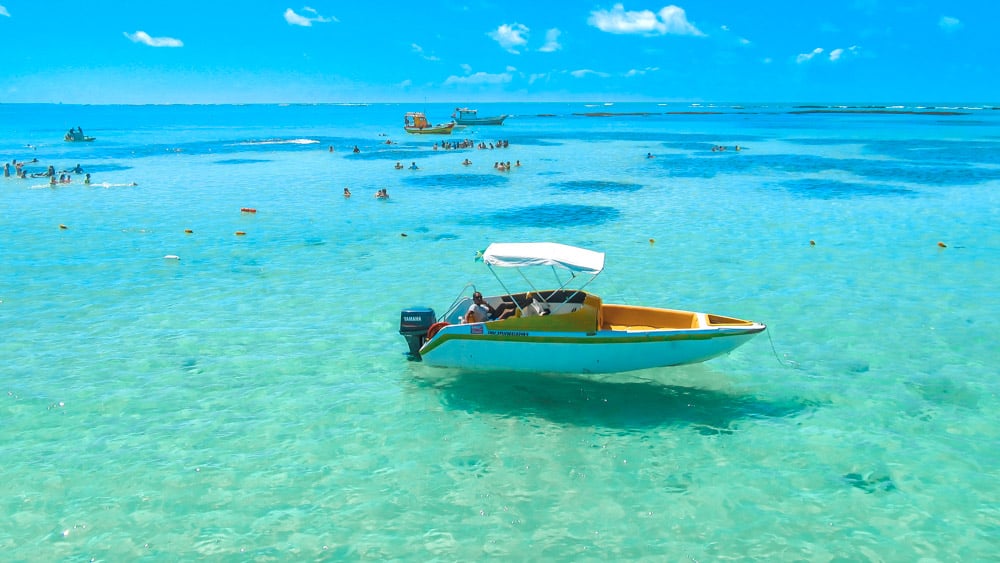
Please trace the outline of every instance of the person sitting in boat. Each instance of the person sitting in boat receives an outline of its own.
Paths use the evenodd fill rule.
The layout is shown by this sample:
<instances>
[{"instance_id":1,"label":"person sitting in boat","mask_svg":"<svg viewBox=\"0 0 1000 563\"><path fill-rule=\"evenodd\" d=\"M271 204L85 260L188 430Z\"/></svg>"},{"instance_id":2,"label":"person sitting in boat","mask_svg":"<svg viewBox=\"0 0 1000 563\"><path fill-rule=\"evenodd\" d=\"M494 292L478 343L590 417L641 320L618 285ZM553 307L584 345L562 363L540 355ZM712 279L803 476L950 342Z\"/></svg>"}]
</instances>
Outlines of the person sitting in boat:
<instances>
[{"instance_id":1,"label":"person sitting in boat","mask_svg":"<svg viewBox=\"0 0 1000 563\"><path fill-rule=\"evenodd\" d=\"M484 299L481 293L477 291L473 293L473 302L470 306L466 314L466 323L485 322L496 317L496 310L488 303Z\"/></svg>"}]
</instances>

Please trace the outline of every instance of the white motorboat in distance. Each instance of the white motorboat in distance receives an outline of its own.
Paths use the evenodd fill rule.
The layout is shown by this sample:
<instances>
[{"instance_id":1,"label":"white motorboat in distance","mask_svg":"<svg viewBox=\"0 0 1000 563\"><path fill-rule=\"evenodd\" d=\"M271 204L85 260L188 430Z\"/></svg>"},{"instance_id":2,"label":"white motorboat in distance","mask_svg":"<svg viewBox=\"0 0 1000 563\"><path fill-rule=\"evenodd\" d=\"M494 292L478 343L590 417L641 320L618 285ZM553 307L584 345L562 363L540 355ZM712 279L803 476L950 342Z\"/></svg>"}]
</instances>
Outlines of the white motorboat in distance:
<instances>
[{"instance_id":1,"label":"white motorboat in distance","mask_svg":"<svg viewBox=\"0 0 1000 563\"><path fill-rule=\"evenodd\" d=\"M600 297L582 290L604 270L604 253L556 243L493 243L481 256L506 293L483 297L495 313L479 323L468 313L475 287L469 284L441 317L436 317L432 308L416 307L401 311L400 333L409 343L409 357L431 366L472 370L571 373L612 373L702 362L731 351L766 329L765 325L757 322L708 313L639 306L604 303ZM515 268L531 286L524 292L510 292L497 273L497 268ZM537 290L526 274L526 270L551 269L559 283L556 289Z\"/></svg>"}]
</instances>

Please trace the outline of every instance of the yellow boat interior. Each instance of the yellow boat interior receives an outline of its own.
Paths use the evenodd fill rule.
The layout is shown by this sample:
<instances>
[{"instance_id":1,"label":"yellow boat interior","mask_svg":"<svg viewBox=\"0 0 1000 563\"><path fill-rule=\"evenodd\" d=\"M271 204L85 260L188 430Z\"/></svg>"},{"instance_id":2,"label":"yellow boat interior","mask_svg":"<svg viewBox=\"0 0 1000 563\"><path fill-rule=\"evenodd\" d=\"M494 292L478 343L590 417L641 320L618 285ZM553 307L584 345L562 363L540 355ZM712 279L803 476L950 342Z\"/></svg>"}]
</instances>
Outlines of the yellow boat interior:
<instances>
[{"instance_id":1,"label":"yellow boat interior","mask_svg":"<svg viewBox=\"0 0 1000 563\"><path fill-rule=\"evenodd\" d=\"M751 321L698 312L614 304L604 304L599 296L580 291L566 290L549 290L485 297L485 301L498 313L498 318L485 323L492 331L502 330L593 333L599 330L610 331L684 330L728 326L752 326ZM464 298L453 306L443 320L453 324L465 323L465 314L472 302L471 298Z\"/></svg>"}]
</instances>

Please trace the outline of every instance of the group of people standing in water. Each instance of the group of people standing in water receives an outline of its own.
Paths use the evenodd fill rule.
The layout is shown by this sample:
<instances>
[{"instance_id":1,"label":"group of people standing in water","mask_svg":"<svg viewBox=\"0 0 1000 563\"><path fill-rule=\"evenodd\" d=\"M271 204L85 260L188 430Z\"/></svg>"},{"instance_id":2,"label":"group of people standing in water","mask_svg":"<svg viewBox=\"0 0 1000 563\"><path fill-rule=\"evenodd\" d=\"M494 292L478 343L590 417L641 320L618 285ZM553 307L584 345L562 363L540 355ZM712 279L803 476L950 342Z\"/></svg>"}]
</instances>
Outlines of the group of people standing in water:
<instances>
[{"instance_id":1,"label":"group of people standing in water","mask_svg":"<svg viewBox=\"0 0 1000 563\"><path fill-rule=\"evenodd\" d=\"M440 144L440 148L444 150L457 149L462 149L475 147L481 149L509 148L509 140L498 140L488 143L481 141L477 144L472 139L463 139L462 141L456 142L442 141ZM435 143L432 148L436 151L440 149L438 143Z\"/></svg>"},{"instance_id":2,"label":"group of people standing in water","mask_svg":"<svg viewBox=\"0 0 1000 563\"><path fill-rule=\"evenodd\" d=\"M71 183L72 179L72 174L84 174L83 169L79 163L73 168L59 171L58 180L56 174L55 167L50 164L44 172L28 172L26 164L30 164L37 163L39 159L35 158L30 161L21 162L14 158L11 162L5 162L3 168L3 174L5 178L11 177L11 165L13 165L14 173L15 177L22 179L33 178L49 178L52 185L59 183ZM90 183L90 174L86 173L84 181L85 185Z\"/></svg>"},{"instance_id":3,"label":"group of people standing in water","mask_svg":"<svg viewBox=\"0 0 1000 563\"><path fill-rule=\"evenodd\" d=\"M474 148L483 149L509 148L509 140L498 140L494 142L477 142L471 139L464 139L460 141L444 141L433 143L432 150L441 150L464 149ZM493 168L499 171L509 171L513 168L522 166L518 159L513 165L510 161L498 161L494 162ZM421 169L414 161L408 167L398 160L393 167L397 170L409 169L415 171ZM388 200L389 196L386 188L380 188L374 195L375 199ZM343 187L343 197L347 199L353 197L349 187ZM468 157L460 163L465 166L469 166L473 163ZM358 154L362 150L355 144L352 149L353 154ZM327 151L335 152L334 146L330 145ZM388 140L383 144L392 144L392 141Z\"/></svg>"}]
</instances>

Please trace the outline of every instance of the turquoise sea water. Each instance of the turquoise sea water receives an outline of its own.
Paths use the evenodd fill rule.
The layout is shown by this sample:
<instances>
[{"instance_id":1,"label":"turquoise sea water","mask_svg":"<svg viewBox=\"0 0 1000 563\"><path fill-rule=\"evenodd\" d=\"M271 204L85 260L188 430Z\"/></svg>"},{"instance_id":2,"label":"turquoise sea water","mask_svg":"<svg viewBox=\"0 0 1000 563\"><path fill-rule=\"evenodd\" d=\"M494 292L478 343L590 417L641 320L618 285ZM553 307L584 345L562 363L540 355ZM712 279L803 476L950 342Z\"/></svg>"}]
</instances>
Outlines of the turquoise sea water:
<instances>
[{"instance_id":1,"label":"turquoise sea water","mask_svg":"<svg viewBox=\"0 0 1000 563\"><path fill-rule=\"evenodd\" d=\"M403 113L423 109L434 123L446 120L454 105L128 106L0 105L0 159L30 160L29 173L80 165L94 180L49 188L45 179L0 179L0 558L6 561L215 559L237 561L376 559L439 560L654 560L965 561L994 559L1000 542L1000 387L997 336L1000 331L1000 110L953 104L956 115L794 112L813 109L779 105L583 104L485 104L480 114L513 113L503 127L466 128L450 139L509 140L508 149L431 150L440 137L405 136ZM491 293L499 289L475 253L494 241L556 241L606 251L608 268L589 288L609 301L706 311L766 322L770 330L728 356L693 366L597 377L465 373L406 362L398 311L421 304L443 311L468 281ZM98 141L66 144L61 136L77 125ZM493 170L500 160L523 163L507 173ZM419 170L394 170L395 161L418 163ZM371 197L387 187L389 202Z\"/></svg>"}]
</instances>

